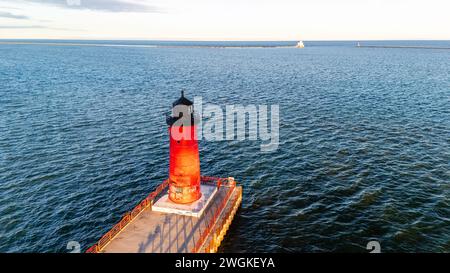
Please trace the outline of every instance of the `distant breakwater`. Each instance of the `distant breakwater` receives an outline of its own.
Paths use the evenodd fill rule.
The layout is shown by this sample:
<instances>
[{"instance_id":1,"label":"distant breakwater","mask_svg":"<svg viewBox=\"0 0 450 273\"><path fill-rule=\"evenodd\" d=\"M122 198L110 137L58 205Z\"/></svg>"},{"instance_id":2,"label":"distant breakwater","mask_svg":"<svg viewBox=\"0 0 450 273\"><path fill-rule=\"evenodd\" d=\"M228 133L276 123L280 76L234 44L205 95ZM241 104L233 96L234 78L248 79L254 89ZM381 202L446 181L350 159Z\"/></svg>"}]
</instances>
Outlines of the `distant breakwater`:
<instances>
[{"instance_id":1,"label":"distant breakwater","mask_svg":"<svg viewBox=\"0 0 450 273\"><path fill-rule=\"evenodd\" d=\"M260 46L248 45L241 46L227 45L149 45L127 44L113 44L91 43L69 43L47 42L11 42L0 42L0 45L34 45L57 46L77 46L100 47L126 47L149 48L295 48L295 45L289 46L291 45L264 45Z\"/></svg>"},{"instance_id":2,"label":"distant breakwater","mask_svg":"<svg viewBox=\"0 0 450 273\"><path fill-rule=\"evenodd\" d=\"M427 46L405 46L387 45L360 45L355 47L360 48L388 48L407 49L439 49L450 50L450 47L445 47Z\"/></svg>"}]
</instances>

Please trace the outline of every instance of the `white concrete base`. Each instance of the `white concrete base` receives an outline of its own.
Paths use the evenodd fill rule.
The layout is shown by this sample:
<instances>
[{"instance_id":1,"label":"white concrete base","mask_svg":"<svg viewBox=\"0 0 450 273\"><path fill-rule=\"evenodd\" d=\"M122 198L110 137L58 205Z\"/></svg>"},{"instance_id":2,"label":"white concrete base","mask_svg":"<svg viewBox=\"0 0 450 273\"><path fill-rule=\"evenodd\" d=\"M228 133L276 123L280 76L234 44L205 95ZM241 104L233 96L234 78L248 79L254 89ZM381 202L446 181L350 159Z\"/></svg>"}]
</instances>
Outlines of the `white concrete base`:
<instances>
[{"instance_id":1,"label":"white concrete base","mask_svg":"<svg viewBox=\"0 0 450 273\"><path fill-rule=\"evenodd\" d=\"M201 191L202 195L200 199L192 203L186 204L178 204L173 202L168 198L168 194L163 195L161 198L152 205L152 210L154 211L166 213L171 213L189 216L195 217L199 218L209 203L214 197L217 191L217 187L210 185L201 185Z\"/></svg>"}]
</instances>

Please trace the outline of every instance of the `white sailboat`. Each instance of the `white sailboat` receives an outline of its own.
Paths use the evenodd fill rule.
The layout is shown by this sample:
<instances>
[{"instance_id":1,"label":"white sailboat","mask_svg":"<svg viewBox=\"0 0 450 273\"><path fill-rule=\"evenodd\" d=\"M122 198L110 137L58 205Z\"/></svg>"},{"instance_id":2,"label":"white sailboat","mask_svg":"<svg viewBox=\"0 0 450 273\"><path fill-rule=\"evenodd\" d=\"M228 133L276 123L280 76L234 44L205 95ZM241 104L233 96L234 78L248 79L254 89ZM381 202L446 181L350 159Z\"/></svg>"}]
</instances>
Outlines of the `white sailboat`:
<instances>
[{"instance_id":1,"label":"white sailboat","mask_svg":"<svg viewBox=\"0 0 450 273\"><path fill-rule=\"evenodd\" d=\"M304 48L305 47L303 41L299 41L296 46L296 48Z\"/></svg>"}]
</instances>

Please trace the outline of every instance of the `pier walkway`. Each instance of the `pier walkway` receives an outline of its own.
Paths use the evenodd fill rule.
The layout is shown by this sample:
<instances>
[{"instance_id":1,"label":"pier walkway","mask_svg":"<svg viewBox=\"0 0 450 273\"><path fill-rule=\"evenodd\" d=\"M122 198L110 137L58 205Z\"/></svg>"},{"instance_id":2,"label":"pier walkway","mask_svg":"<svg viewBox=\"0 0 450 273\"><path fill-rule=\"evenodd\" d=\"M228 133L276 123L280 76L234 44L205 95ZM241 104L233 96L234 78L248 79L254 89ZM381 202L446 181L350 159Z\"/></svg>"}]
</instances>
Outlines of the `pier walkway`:
<instances>
[{"instance_id":1,"label":"pier walkway","mask_svg":"<svg viewBox=\"0 0 450 273\"><path fill-rule=\"evenodd\" d=\"M214 197L208 205L200 218L170 213L164 213L152 211L151 204L153 204L153 200L131 219L128 220L126 224L117 227L117 225L96 244L86 251L96 253L185 253L208 252L216 252L242 200L242 187L236 186L234 179L212 178L202 177L202 183L207 183L217 185L218 190ZM160 186L152 197L154 199L164 191L167 186L165 182Z\"/></svg>"}]
</instances>

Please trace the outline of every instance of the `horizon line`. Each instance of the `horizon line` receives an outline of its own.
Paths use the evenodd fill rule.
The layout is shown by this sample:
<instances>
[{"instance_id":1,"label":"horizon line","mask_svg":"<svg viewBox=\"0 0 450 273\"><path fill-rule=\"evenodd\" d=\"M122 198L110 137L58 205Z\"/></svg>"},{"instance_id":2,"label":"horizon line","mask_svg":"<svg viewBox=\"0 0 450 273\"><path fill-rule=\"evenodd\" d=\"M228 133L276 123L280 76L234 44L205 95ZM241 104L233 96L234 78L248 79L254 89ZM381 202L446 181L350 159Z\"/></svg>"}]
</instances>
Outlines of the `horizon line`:
<instances>
[{"instance_id":1,"label":"horizon line","mask_svg":"<svg viewBox=\"0 0 450 273\"><path fill-rule=\"evenodd\" d=\"M427 39L423 38L407 39L313 39L309 40L305 39L290 40L276 39L271 40L269 39L257 39L253 40L241 39L185 39L175 39L171 38L167 39L139 38L0 38L0 40L64 40L80 40L93 41L93 40L100 41L154 41L177 42L237 42L292 42L296 41L319 42L329 42L362 41L450 41L450 39Z\"/></svg>"}]
</instances>

